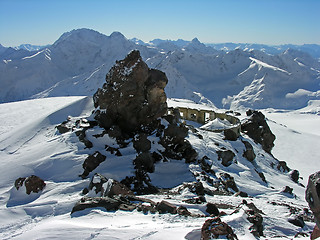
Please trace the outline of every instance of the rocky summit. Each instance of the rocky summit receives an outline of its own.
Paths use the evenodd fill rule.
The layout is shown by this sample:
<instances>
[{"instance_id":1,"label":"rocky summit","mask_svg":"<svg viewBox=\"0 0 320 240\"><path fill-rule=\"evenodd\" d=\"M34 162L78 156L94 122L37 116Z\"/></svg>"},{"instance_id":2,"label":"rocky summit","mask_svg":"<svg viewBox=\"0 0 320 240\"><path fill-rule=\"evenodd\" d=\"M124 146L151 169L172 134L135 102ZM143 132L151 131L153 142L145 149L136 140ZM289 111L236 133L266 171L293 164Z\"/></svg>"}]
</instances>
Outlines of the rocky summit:
<instances>
[{"instance_id":1,"label":"rocky summit","mask_svg":"<svg viewBox=\"0 0 320 240\"><path fill-rule=\"evenodd\" d=\"M127 133L131 133L139 129L142 125L146 126L150 124L156 119L164 115L167 110L166 96L164 89L168 82L166 75L161 71L154 69L149 69L146 63L142 59L138 50L132 50L125 59L116 62L109 72L106 77L106 83L94 94L95 118L99 123L99 125L105 128L109 128L116 123L121 129Z\"/></svg>"},{"instance_id":2,"label":"rocky summit","mask_svg":"<svg viewBox=\"0 0 320 240\"><path fill-rule=\"evenodd\" d=\"M83 119L73 122L68 120L57 126L57 130L62 134L74 130L80 141L84 143L87 148L94 152L87 157L82 166L84 170L80 177L85 178L107 159L108 153L114 154L118 157L122 157L121 152L131 148L136 153L132 158L132 164L135 170L133 175L128 175L119 180L132 191L139 194L158 192L157 188L151 184L149 173L155 172L155 162L166 162L170 159L177 160L183 160L187 163L195 162L198 154L187 139L188 133L188 128L180 118L180 114L178 109L173 110L171 114L167 114L167 99L164 90L168 80L164 72L153 69L149 69L147 65L142 59L139 51L135 50L129 53L123 60L117 61L106 76L106 82L103 87L98 89L93 98L95 108L90 118L91 120ZM97 139L107 137L115 140L116 144L112 146L105 145L105 149L98 149L94 143ZM101 133L92 135L94 138L92 143L88 138L88 132L93 132L98 131L102 129ZM103 154L104 151L108 152Z\"/></svg>"}]
</instances>

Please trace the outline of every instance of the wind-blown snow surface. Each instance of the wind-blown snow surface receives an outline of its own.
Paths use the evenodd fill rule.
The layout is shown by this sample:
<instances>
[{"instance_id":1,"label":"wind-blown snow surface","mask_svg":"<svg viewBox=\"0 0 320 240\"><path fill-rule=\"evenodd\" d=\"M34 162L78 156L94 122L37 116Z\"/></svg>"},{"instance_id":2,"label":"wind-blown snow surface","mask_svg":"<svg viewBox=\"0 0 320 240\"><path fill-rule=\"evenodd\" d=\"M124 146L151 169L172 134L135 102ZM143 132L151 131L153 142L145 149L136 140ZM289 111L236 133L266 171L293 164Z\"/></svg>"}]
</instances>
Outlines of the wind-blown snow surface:
<instances>
[{"instance_id":1,"label":"wind-blown snow surface","mask_svg":"<svg viewBox=\"0 0 320 240\"><path fill-rule=\"evenodd\" d=\"M0 138L0 167L2 171L0 177L0 239L7 239L199 239L199 231L206 218L197 218L166 214L145 214L136 211L130 212L119 211L115 212L107 212L101 209L92 209L69 215L74 203L80 199L82 189L88 186L89 179L82 180L78 175L82 173L82 163L91 150L85 148L73 133L59 134L54 127L69 117L76 120L79 116L89 116L93 108L91 97L64 97L62 98L47 98L11 103L0 104L1 131ZM206 155L212 160L213 170L217 173L228 172L233 176L240 190L248 193L253 198L247 198L247 202L254 202L257 207L263 211L265 239L279 239L283 237L291 238L299 231L310 232L315 224L309 223L302 229L291 224L287 220L290 214L288 207L270 204L273 201L283 204L289 204L301 209L307 206L304 197L304 188L291 181L288 175L271 168L270 163L275 161L250 139L242 135L243 139L251 142L257 155L254 165L243 158L241 154L236 154L237 163L225 168L217 159L215 151L220 146L240 153L245 149L240 140L233 142L225 141L222 134L209 132L198 129L203 136L203 141L189 131L189 140L199 153L199 157ZM295 131L299 131L302 138L306 139L310 136L311 126L318 126L320 116L312 115L307 120L308 124L289 124L294 119L302 119L305 115L298 112L275 112L270 110L266 115L275 122L270 126L280 135L280 144L291 138ZM186 164L182 161L170 161L166 163L158 163L154 174L150 174L153 184L167 188L193 179L192 173L202 170L195 164ZM119 158L105 152L107 159L95 170L109 177L119 178L133 171L132 160L136 156L133 147L129 145ZM43 192L23 199L12 185L17 177L24 177L34 174L44 179L47 184ZM234 230L240 239L255 239L248 229L250 225L242 207L239 212L231 214L235 209L223 209L228 215L222 217ZM205 205L192 205L181 201L194 195L190 192L186 191L179 195L150 195L146 197L158 202L164 199L174 204L186 206L191 212L205 214ZM207 201L237 206L242 202L242 198L233 196L216 196L206 196ZM307 151L316 171L320 169L316 146L303 141L298 146ZM112 138L105 138L101 141L91 139L95 145L104 149L104 144L116 144ZM284 150L290 158L292 149L297 147L295 142L288 141ZM287 185L293 188L295 197L280 192ZM268 183L262 182L255 170L263 171ZM314 134L314 141L319 142L320 134ZM159 173L166 174L164 179L159 177ZM290 164L294 164L293 159L286 159ZM92 133L102 131L95 127ZM283 123L281 116L286 116ZM282 124L288 124L286 128Z\"/></svg>"},{"instance_id":2,"label":"wind-blown snow surface","mask_svg":"<svg viewBox=\"0 0 320 240\"><path fill-rule=\"evenodd\" d=\"M120 33L116 32L106 36L95 31L87 29L79 29L65 33L52 45L38 51L16 50L12 48L0 47L0 102L4 102L44 97L85 95L91 97L98 87L102 86L105 76L116 60L123 59L132 49L138 49L149 66L164 71L169 79L166 92L169 97L184 98L196 101L200 100L196 92L218 107L233 108L260 108L298 109L306 106L310 100L320 100L320 62L305 52L290 49L271 55L259 50L238 49L227 51L220 51L205 45L196 38L189 42L181 40L176 42L155 40L150 44L141 44L141 40L133 42L127 39Z\"/></svg>"}]
</instances>

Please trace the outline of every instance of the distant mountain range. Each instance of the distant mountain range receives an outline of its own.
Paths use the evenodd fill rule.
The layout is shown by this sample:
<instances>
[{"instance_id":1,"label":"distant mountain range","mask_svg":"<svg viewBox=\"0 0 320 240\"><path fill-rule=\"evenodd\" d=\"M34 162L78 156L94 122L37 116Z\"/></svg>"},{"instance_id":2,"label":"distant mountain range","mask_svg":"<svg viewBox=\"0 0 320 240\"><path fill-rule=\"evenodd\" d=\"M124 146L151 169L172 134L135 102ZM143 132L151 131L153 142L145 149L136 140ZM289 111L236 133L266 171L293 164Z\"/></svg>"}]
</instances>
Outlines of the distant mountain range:
<instances>
[{"instance_id":1,"label":"distant mountain range","mask_svg":"<svg viewBox=\"0 0 320 240\"><path fill-rule=\"evenodd\" d=\"M237 44L233 43L205 45L196 38L191 41L178 40L174 41L156 39L148 43L135 39L129 40L119 32L115 32L108 36L89 29L79 29L65 33L53 44L42 48L38 46L26 45L16 48L7 48L0 45L0 102L7 102L42 97L80 95L91 95L105 82L105 76L115 61L124 58L132 49L138 49L149 67L160 69L167 74L169 81L165 91L169 97L183 98L227 108L274 108L295 109L305 107L310 100L320 100L320 64L318 60L320 56L320 45L293 45L271 46L256 44Z\"/></svg>"},{"instance_id":2,"label":"distant mountain range","mask_svg":"<svg viewBox=\"0 0 320 240\"><path fill-rule=\"evenodd\" d=\"M226 43L205 43L205 45L213 48L217 50L228 51L239 49L246 51L258 50L272 55L279 54L283 52L288 49L292 49L305 52L309 54L313 57L320 60L320 45L314 44L309 44L297 45L293 44L275 45L271 45L251 43L236 43L228 42ZM170 43L175 46L182 48L190 43L191 41L181 39L175 40L171 40L155 39L149 42L144 42L136 38L131 38L133 39L129 39L137 44L147 46L157 46L158 48L165 44ZM51 46L49 45L43 45L22 44L13 48L17 50L21 49L31 51L36 51Z\"/></svg>"}]
</instances>

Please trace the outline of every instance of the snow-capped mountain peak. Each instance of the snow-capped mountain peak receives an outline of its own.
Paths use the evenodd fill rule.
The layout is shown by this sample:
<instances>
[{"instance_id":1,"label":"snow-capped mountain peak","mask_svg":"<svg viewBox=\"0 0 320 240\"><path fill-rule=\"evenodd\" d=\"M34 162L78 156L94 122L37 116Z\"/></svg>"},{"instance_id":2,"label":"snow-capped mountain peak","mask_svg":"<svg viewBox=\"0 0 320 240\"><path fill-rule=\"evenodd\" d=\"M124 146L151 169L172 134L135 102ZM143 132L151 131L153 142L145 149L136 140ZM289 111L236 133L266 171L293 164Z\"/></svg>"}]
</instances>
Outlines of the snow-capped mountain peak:
<instances>
[{"instance_id":1,"label":"snow-capped mountain peak","mask_svg":"<svg viewBox=\"0 0 320 240\"><path fill-rule=\"evenodd\" d=\"M126 37L121 33L116 31L114 32L110 35L110 38L117 39L126 39Z\"/></svg>"},{"instance_id":2,"label":"snow-capped mountain peak","mask_svg":"<svg viewBox=\"0 0 320 240\"><path fill-rule=\"evenodd\" d=\"M202 45L202 44L199 40L198 38L193 38L191 42L192 44L197 45Z\"/></svg>"},{"instance_id":3,"label":"snow-capped mountain peak","mask_svg":"<svg viewBox=\"0 0 320 240\"><path fill-rule=\"evenodd\" d=\"M115 31L109 37L91 29L77 29L63 34L53 45L39 51L16 50L11 48L0 48L0 80L3 87L0 90L0 101L4 102L25 99L34 96L92 95L94 90L103 82L104 76L115 61L124 58L131 50L138 49L143 57L151 67L162 70L167 74L169 81L167 89L169 97L198 99L194 93L199 93L218 107L230 107L232 102L232 106L242 106L256 108L272 107L277 108L298 108L305 107L309 100L318 100L318 95L313 93L319 91L320 63L309 55L300 51L288 49L281 54L273 55L257 50L244 50L240 48L226 52L217 50L202 43L196 37L190 42L180 39L176 41L156 39L149 44L138 44L129 40L121 33ZM303 96L296 94L295 101L288 97L300 89L304 89L311 93ZM252 86L256 86L252 90L264 89L260 92L245 91L246 87ZM259 88L256 80L264 78L264 88Z\"/></svg>"}]
</instances>

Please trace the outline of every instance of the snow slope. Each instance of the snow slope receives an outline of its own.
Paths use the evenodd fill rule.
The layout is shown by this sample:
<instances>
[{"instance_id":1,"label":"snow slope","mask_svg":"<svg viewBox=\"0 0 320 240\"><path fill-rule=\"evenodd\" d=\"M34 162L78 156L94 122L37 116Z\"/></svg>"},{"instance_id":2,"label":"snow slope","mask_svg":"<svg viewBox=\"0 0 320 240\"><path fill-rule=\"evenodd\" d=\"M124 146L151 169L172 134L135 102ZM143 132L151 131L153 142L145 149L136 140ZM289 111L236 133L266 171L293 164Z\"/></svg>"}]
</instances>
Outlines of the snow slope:
<instances>
[{"instance_id":1,"label":"snow slope","mask_svg":"<svg viewBox=\"0 0 320 240\"><path fill-rule=\"evenodd\" d=\"M286 111L280 112L271 109L263 111L269 120L268 123L271 129L276 136L275 146L273 150L273 155L280 160L284 160L294 169L298 169L303 178L303 182L306 186L309 176L320 169L320 165L319 161L320 157L320 152L311 149L317 147L320 142L320 115L312 114L299 111Z\"/></svg>"},{"instance_id":2,"label":"snow slope","mask_svg":"<svg viewBox=\"0 0 320 240\"><path fill-rule=\"evenodd\" d=\"M74 121L81 116L89 116L93 108L91 97L60 97L30 100L21 102L0 104L1 129L0 138L0 153L2 174L0 176L0 239L154 239L199 239L199 231L206 218L198 218L167 214L145 214L136 211L130 212L121 211L107 212L98 208L69 215L74 203L81 198L82 189L88 186L89 179L82 180L78 175L83 171L82 164L87 155L96 149L86 149L72 132L60 135L54 127L68 117ZM303 229L290 224L287 220L291 213L285 203L300 209L307 207L304 197L304 188L289 179L288 173L282 173L269 166L275 160L263 151L261 147L244 135L240 139L248 141L253 145L257 158L253 164L241 156L245 145L239 140L233 142L223 140L223 134L208 132L198 129L203 138L199 138L190 131L188 139L199 153L199 159L206 154L217 176L221 173L227 172L234 177L239 189L248 193L251 197L245 200L252 202L263 211L265 237L260 239L292 238L298 232L310 232L315 224L308 221ZM186 164L182 161L173 161L157 163L155 172L150 175L153 184L164 187L173 187L185 181L192 181L194 174L202 172L198 164ZM319 116L311 114L307 124L289 124L295 119L304 119L304 114L297 112L274 112L270 110L269 116L272 129L278 131L280 144L293 136L293 131L299 131L302 138L307 140L314 125L318 130ZM207 196L207 201L235 206L230 209L222 209L228 214L221 218L232 227L240 239L255 239L248 229L250 225L244 211L246 207L240 207L238 211L233 211L244 199L234 196ZM122 150L123 157L119 158L105 152L107 159L95 170L109 177L120 179L127 174L131 174L133 167L130 163L135 153L131 143L127 148ZM26 198L21 197L12 185L16 178L36 174L45 180L47 185L43 192ZM181 200L196 196L187 190L179 194L165 194L143 196L158 202L164 199L174 204L186 206L189 210L195 213L205 214L205 204L188 204ZM231 149L236 155L235 161L228 167L223 166L218 159L216 151L222 148ZM90 130L89 138L102 152L105 144L116 145L115 141L107 136L100 140L90 137L103 130L97 127ZM309 152L310 161L313 161L315 169L319 170L317 148L308 142L303 141L298 144L304 151ZM284 149L286 156L291 156L292 148L296 148L296 143L290 141ZM285 185L294 188L294 197L281 192ZM264 173L268 183L263 182L258 175L256 170ZM319 142L320 134L314 134L314 140ZM211 187L203 179L199 179L207 187ZM286 158L290 166L295 163ZM288 124L288 128L284 127L284 123ZM275 206L272 202L280 203Z\"/></svg>"}]
</instances>

